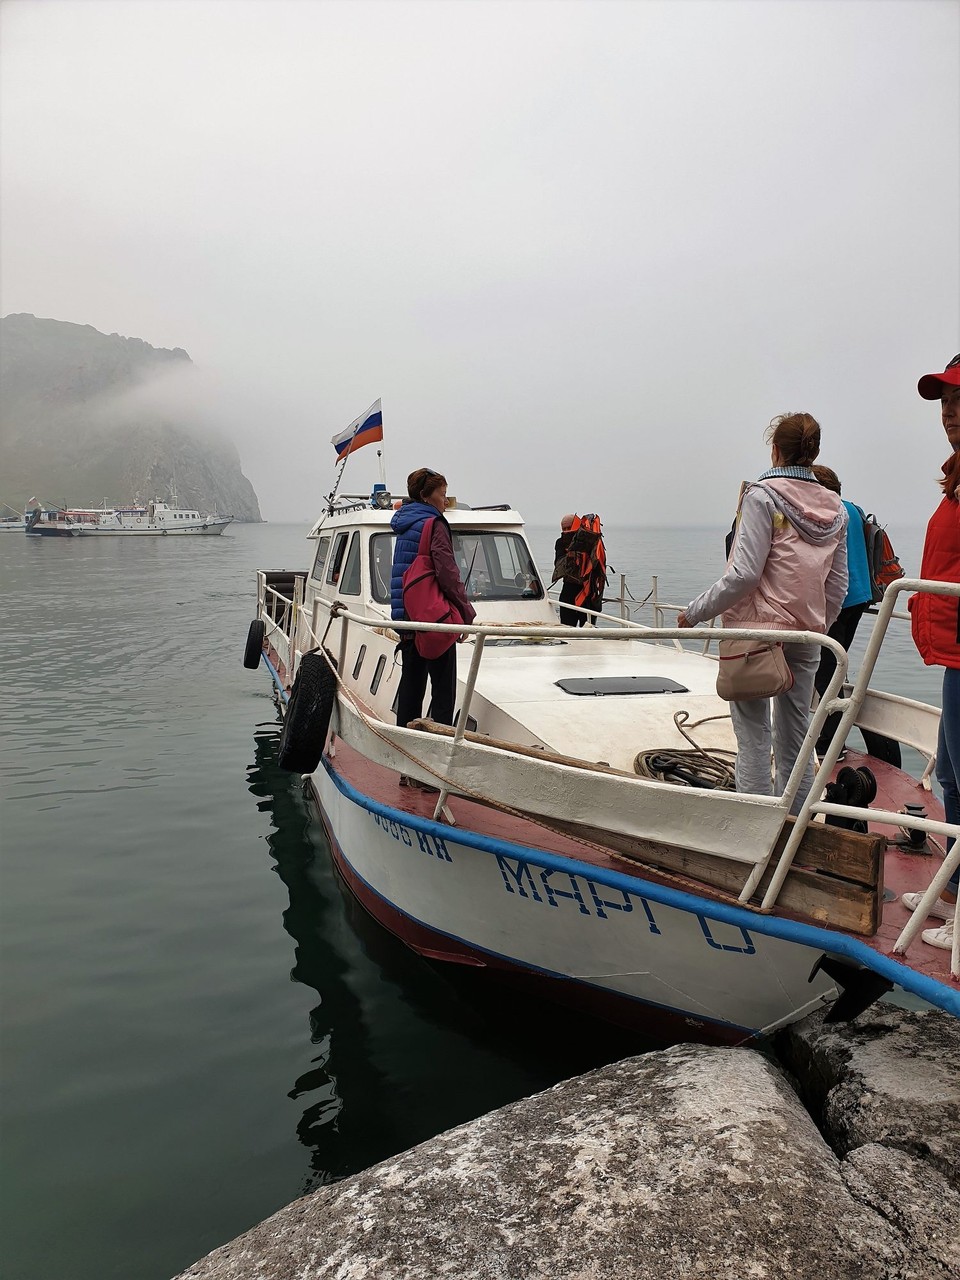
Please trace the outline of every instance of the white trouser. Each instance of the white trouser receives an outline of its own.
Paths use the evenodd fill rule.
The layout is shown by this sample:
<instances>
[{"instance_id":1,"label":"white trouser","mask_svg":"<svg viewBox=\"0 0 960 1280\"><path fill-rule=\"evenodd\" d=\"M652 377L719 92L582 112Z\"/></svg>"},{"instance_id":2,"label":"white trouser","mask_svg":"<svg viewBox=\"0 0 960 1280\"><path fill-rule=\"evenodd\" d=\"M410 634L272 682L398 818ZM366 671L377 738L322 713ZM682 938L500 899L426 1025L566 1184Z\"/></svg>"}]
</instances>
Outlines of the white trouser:
<instances>
[{"instance_id":1,"label":"white trouser","mask_svg":"<svg viewBox=\"0 0 960 1280\"><path fill-rule=\"evenodd\" d=\"M737 791L769 795L782 795L809 727L814 681L819 664L821 651L818 645L784 644L784 654L794 676L794 685L789 691L771 699L759 699L729 703L738 745L735 775ZM812 785L814 774L812 755L808 762L791 813L797 814ZM771 745L775 764L775 790L771 782Z\"/></svg>"}]
</instances>

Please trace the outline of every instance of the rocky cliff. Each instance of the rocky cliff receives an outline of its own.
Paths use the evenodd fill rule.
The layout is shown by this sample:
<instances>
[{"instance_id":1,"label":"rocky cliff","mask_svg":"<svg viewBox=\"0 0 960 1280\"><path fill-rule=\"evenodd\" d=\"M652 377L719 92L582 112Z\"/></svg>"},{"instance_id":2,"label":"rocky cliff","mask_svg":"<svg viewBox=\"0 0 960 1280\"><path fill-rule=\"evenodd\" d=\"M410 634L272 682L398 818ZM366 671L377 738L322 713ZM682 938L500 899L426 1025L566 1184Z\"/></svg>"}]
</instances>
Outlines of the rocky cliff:
<instances>
[{"instance_id":1,"label":"rocky cliff","mask_svg":"<svg viewBox=\"0 0 960 1280\"><path fill-rule=\"evenodd\" d=\"M196 370L185 350L155 348L138 339L104 334L89 326L17 314L0 319L0 501L20 511L33 495L50 504L88 506L156 497L247 521L261 520L257 496L243 472L235 445L207 423L191 396Z\"/></svg>"}]
</instances>

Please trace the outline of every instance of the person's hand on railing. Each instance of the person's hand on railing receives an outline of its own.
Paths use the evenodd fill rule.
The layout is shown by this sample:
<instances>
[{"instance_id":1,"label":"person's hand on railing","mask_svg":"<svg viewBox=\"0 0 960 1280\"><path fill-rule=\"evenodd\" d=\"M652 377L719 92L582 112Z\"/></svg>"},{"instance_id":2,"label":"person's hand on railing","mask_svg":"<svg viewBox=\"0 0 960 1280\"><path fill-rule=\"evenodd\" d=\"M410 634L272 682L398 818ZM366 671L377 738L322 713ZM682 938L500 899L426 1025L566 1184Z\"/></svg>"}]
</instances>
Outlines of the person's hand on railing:
<instances>
[{"instance_id":1,"label":"person's hand on railing","mask_svg":"<svg viewBox=\"0 0 960 1280\"><path fill-rule=\"evenodd\" d=\"M689 628L693 625L688 620L685 611L681 610L678 614L677 623L678 628Z\"/></svg>"}]
</instances>

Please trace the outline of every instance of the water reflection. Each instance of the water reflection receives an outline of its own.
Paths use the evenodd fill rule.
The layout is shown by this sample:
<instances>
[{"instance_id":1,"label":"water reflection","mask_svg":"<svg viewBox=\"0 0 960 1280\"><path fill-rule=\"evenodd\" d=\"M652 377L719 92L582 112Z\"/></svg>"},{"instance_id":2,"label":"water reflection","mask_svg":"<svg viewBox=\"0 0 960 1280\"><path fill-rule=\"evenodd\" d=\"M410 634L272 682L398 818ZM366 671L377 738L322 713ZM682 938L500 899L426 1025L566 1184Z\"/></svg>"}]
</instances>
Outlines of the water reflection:
<instances>
[{"instance_id":1,"label":"water reflection","mask_svg":"<svg viewBox=\"0 0 960 1280\"><path fill-rule=\"evenodd\" d=\"M290 894L282 923L296 944L291 979L315 990L320 998L309 1014L310 1066L296 1078L288 1096L306 1103L295 1132L310 1156L302 1193L367 1167L453 1126L588 1069L656 1046L634 1035L551 1005L539 1005L491 979L490 973L425 960L413 953L364 912L334 871L323 826L299 779L277 768L279 728L271 725L258 728L248 785L274 826L268 841L276 870Z\"/></svg>"}]
</instances>

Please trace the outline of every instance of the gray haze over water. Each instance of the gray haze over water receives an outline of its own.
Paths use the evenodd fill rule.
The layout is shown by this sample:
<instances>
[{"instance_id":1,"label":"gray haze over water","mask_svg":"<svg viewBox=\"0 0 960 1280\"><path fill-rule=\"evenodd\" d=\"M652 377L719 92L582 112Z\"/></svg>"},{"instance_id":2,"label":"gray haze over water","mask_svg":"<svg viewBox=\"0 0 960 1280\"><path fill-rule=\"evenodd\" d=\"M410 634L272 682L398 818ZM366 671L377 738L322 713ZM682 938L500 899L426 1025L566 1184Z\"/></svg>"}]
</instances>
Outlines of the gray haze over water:
<instances>
[{"instance_id":1,"label":"gray haze over water","mask_svg":"<svg viewBox=\"0 0 960 1280\"><path fill-rule=\"evenodd\" d=\"M3 179L1 313L28 312L187 349L197 366L196 411L233 438L268 519L312 518L334 475L330 436L382 396L388 481L395 490L416 464L443 469L453 492L472 503L511 500L533 521L551 522L565 509L599 510L608 522L701 525L728 521L739 481L764 467L763 428L774 413L804 408L823 423L823 460L845 480L845 493L895 522L921 523L933 506L945 446L936 408L916 396L917 376L941 368L960 346L959 7L953 0L546 2L377 3L297 0L6 0L0 11L0 175ZM374 448L349 461L344 487L365 488L378 474Z\"/></svg>"}]
</instances>

